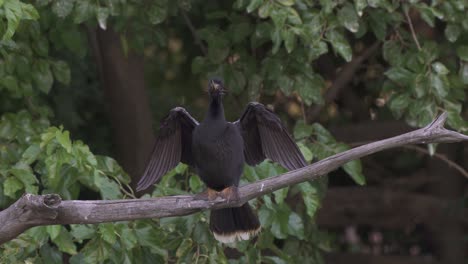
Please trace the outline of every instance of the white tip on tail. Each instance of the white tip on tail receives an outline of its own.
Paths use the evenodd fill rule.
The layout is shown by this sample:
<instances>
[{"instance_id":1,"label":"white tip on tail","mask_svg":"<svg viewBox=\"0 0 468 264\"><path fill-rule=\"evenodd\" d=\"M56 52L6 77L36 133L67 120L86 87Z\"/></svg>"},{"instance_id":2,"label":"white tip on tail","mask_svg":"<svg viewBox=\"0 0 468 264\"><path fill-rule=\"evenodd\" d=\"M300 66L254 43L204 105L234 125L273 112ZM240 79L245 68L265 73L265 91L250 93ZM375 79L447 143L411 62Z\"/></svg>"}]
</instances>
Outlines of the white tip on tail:
<instances>
[{"instance_id":1,"label":"white tip on tail","mask_svg":"<svg viewBox=\"0 0 468 264\"><path fill-rule=\"evenodd\" d=\"M254 230L240 231L239 231L232 233L220 234L222 233L213 233L216 240L220 241L222 243L232 243L243 240L248 240L256 236L260 231L260 227Z\"/></svg>"}]
</instances>

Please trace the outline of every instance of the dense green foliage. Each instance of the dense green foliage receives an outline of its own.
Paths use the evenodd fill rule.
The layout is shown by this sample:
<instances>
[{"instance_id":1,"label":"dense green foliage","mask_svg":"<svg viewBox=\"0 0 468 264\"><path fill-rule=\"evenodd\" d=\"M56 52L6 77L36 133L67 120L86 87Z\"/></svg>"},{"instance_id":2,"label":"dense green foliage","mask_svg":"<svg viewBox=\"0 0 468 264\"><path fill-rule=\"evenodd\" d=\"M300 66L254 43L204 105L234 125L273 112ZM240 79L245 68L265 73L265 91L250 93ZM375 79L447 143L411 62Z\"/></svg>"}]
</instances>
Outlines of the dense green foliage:
<instances>
[{"instance_id":1,"label":"dense green foliage","mask_svg":"<svg viewBox=\"0 0 468 264\"><path fill-rule=\"evenodd\" d=\"M98 153L109 153L106 123L100 122L100 110L96 102L101 98L85 28L113 28L121 34L121 42L126 52L144 51L149 87L158 86L151 90L152 104L166 107L156 114L159 118L174 104L185 104L200 112L202 108L194 102L202 95L199 81L211 76L222 76L235 99L244 102L262 97L270 98L279 92L297 98L307 107L323 104L328 80L314 65L320 56L328 54L341 64L348 62L377 40L381 42L381 51L371 59L367 72L359 76L359 81L370 98L383 100L384 107L375 108L384 114L390 113L414 126L424 126L443 109L449 112L448 124L458 130L467 131L468 125L460 116L468 80L468 2L455 0L439 1L356 0L352 1L339 0L167 1L97 1L41 0L30 4L16 0L0 0L0 188L0 208L5 208L26 192L38 194L58 193L65 199L113 199L134 197L128 186L130 179L112 158L91 153L90 147ZM222 246L213 239L208 230L206 212L183 217L108 224L36 227L0 248L0 262L60 263L65 255L70 256L69 263L153 263L157 260L181 262L228 262ZM326 177L318 181L304 183L277 191L252 202L258 213L263 229L257 243L239 243L236 247L243 255L230 263L291 263L296 262L321 263L321 250L330 250L332 237L316 228L313 218L327 187ZM308 161L319 159L347 149L347 145L337 142L322 125L293 120L295 137ZM165 177L151 195L158 196L200 192L204 184L182 163ZM269 162L265 162L255 168L245 167L244 183L280 174L283 169ZM441 30L445 33L437 40L419 32L413 37L406 14L418 14L429 30ZM357 184L365 184L360 162L354 161L343 167ZM197 44L183 19L183 13L190 17L203 44ZM90 134L96 137L88 142L69 139L74 138L88 139ZM87 133L79 130L91 122ZM232 110L236 116L241 110ZM91 106L83 111L83 105Z\"/></svg>"}]
</instances>

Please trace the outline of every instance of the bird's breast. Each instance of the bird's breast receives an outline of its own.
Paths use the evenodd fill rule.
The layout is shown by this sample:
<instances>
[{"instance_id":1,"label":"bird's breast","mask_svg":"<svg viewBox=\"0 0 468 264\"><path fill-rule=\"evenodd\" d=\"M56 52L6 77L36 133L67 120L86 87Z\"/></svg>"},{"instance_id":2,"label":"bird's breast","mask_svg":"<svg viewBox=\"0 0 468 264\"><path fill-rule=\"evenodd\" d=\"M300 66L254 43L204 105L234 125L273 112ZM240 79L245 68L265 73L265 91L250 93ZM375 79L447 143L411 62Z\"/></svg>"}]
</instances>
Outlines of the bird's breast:
<instances>
[{"instance_id":1,"label":"bird's breast","mask_svg":"<svg viewBox=\"0 0 468 264\"><path fill-rule=\"evenodd\" d=\"M243 149L244 149L242 137L236 128L232 126L227 126L223 132L215 136L213 132L209 130L205 131L201 130L197 131L193 134L192 147L193 155L199 175L208 186L220 187L218 186L230 186L234 184L237 184L242 173L244 161Z\"/></svg>"}]
</instances>

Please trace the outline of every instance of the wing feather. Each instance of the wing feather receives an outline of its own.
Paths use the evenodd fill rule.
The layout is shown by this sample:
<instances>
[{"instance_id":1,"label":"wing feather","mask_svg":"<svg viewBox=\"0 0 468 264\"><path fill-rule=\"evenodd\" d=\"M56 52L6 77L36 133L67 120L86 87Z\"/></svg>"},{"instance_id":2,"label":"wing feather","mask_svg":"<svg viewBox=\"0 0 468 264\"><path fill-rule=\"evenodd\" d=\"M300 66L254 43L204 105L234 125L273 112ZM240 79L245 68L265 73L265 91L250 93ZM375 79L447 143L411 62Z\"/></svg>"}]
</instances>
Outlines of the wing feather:
<instances>
[{"instance_id":1,"label":"wing feather","mask_svg":"<svg viewBox=\"0 0 468 264\"><path fill-rule=\"evenodd\" d=\"M268 158L278 163L289 170L297 169L306 166L307 163L295 142L288 133L281 121L277 116L263 105L259 103L249 103L241 118L235 123L240 130L244 140L244 154L246 163L253 166Z\"/></svg>"},{"instance_id":2,"label":"wing feather","mask_svg":"<svg viewBox=\"0 0 468 264\"><path fill-rule=\"evenodd\" d=\"M171 110L168 116L163 121L160 127L159 134L156 140L150 157L144 172L137 185L137 191L144 190L160 179L160 177L176 166L180 162L193 166L193 160L191 146L192 130L199 124L184 108L178 107Z\"/></svg>"}]
</instances>

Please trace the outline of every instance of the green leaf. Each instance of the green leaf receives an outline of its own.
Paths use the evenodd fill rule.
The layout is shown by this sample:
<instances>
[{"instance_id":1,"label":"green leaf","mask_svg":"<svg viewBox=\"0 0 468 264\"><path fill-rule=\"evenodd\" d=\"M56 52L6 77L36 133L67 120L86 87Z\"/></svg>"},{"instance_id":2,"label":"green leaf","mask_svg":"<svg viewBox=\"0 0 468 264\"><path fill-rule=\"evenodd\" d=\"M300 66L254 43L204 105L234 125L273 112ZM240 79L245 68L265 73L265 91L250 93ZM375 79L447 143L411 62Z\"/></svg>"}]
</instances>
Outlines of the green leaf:
<instances>
[{"instance_id":1,"label":"green leaf","mask_svg":"<svg viewBox=\"0 0 468 264\"><path fill-rule=\"evenodd\" d=\"M429 91L428 87L430 87L430 82L427 77L423 74L418 74L414 80L413 84L413 88L417 98L422 98L425 94L426 96L428 89Z\"/></svg>"},{"instance_id":2,"label":"green leaf","mask_svg":"<svg viewBox=\"0 0 468 264\"><path fill-rule=\"evenodd\" d=\"M4 77L3 77L0 82L1 85L5 88L11 92L17 92L19 88L17 80L14 76L9 75Z\"/></svg>"},{"instance_id":3,"label":"green leaf","mask_svg":"<svg viewBox=\"0 0 468 264\"><path fill-rule=\"evenodd\" d=\"M73 8L75 0L58 0L54 1L52 6L52 10L58 17L63 18L67 17L71 12Z\"/></svg>"},{"instance_id":4,"label":"green leaf","mask_svg":"<svg viewBox=\"0 0 468 264\"><path fill-rule=\"evenodd\" d=\"M279 29L275 28L276 29L271 32L271 39L273 43L272 52L274 54L276 54L278 52L282 42L281 34Z\"/></svg>"},{"instance_id":5,"label":"green leaf","mask_svg":"<svg viewBox=\"0 0 468 264\"><path fill-rule=\"evenodd\" d=\"M295 4L295 0L276 0L276 2L280 3L282 5L287 6L291 6Z\"/></svg>"},{"instance_id":6,"label":"green leaf","mask_svg":"<svg viewBox=\"0 0 468 264\"><path fill-rule=\"evenodd\" d=\"M300 75L296 75L293 89L297 91L303 100L306 105L310 105L313 103L322 104L323 96L322 98L321 91L325 85L323 80L320 75L316 74L309 74L309 76Z\"/></svg>"},{"instance_id":7,"label":"green leaf","mask_svg":"<svg viewBox=\"0 0 468 264\"><path fill-rule=\"evenodd\" d=\"M468 84L468 61L466 62L461 62L459 73L459 76L463 83L464 85Z\"/></svg>"},{"instance_id":8,"label":"green leaf","mask_svg":"<svg viewBox=\"0 0 468 264\"><path fill-rule=\"evenodd\" d=\"M185 257L188 253L189 251L192 247L193 241L189 238L185 238L177 249L176 253L176 257L180 259Z\"/></svg>"},{"instance_id":9,"label":"green leaf","mask_svg":"<svg viewBox=\"0 0 468 264\"><path fill-rule=\"evenodd\" d=\"M109 9L106 7L98 7L96 14L96 17L98 21L99 27L104 30L106 30L107 26L107 19L109 15Z\"/></svg>"},{"instance_id":10,"label":"green leaf","mask_svg":"<svg viewBox=\"0 0 468 264\"><path fill-rule=\"evenodd\" d=\"M468 129L468 122L464 120L463 119L460 114L462 109L462 105L458 103L454 103L448 100L444 100L445 111L447 112L448 116L447 121L448 119L448 124L455 129L463 131L467 131Z\"/></svg>"},{"instance_id":11,"label":"green leaf","mask_svg":"<svg viewBox=\"0 0 468 264\"><path fill-rule=\"evenodd\" d=\"M323 41L320 41L316 43L309 47L308 52L309 60L314 60L318 58L322 55L328 52L328 48L327 44Z\"/></svg>"},{"instance_id":12,"label":"green leaf","mask_svg":"<svg viewBox=\"0 0 468 264\"><path fill-rule=\"evenodd\" d=\"M247 7L247 12L250 13L258 8L263 2L263 0L252 0Z\"/></svg>"},{"instance_id":13,"label":"green leaf","mask_svg":"<svg viewBox=\"0 0 468 264\"><path fill-rule=\"evenodd\" d=\"M240 43L243 41L251 34L252 30L252 26L250 23L244 22L240 22L242 23L233 24L230 29L232 39L234 43Z\"/></svg>"},{"instance_id":14,"label":"green leaf","mask_svg":"<svg viewBox=\"0 0 468 264\"><path fill-rule=\"evenodd\" d=\"M23 188L23 185L17 178L13 177L8 177L3 183L4 194L9 197L14 199L19 198L14 194L17 194L15 193Z\"/></svg>"},{"instance_id":15,"label":"green leaf","mask_svg":"<svg viewBox=\"0 0 468 264\"><path fill-rule=\"evenodd\" d=\"M353 7L350 3L346 3L338 12L338 19L342 25L346 28L351 32L355 33L358 32L359 28L359 24L358 17L354 8Z\"/></svg>"},{"instance_id":16,"label":"green leaf","mask_svg":"<svg viewBox=\"0 0 468 264\"><path fill-rule=\"evenodd\" d=\"M317 137L317 141L324 144L330 143L334 143L336 142L334 138L330 132L324 127L321 124L317 123L313 123L312 126L314 134Z\"/></svg>"},{"instance_id":17,"label":"green leaf","mask_svg":"<svg viewBox=\"0 0 468 264\"><path fill-rule=\"evenodd\" d=\"M86 53L87 43L86 36L82 32L77 29L79 28L71 28L71 29L60 31L60 38L66 48L78 55L79 57L83 57Z\"/></svg>"},{"instance_id":18,"label":"green leaf","mask_svg":"<svg viewBox=\"0 0 468 264\"><path fill-rule=\"evenodd\" d=\"M48 56L49 48L49 40L46 38L42 36L40 37L32 43L32 47L34 51L40 55L45 57Z\"/></svg>"},{"instance_id":19,"label":"green leaf","mask_svg":"<svg viewBox=\"0 0 468 264\"><path fill-rule=\"evenodd\" d=\"M287 188L283 188L274 192L273 192L275 199L276 204L282 204L288 193L289 188L285 187Z\"/></svg>"},{"instance_id":20,"label":"green leaf","mask_svg":"<svg viewBox=\"0 0 468 264\"><path fill-rule=\"evenodd\" d=\"M99 232L101 235L102 239L112 245L115 243L117 238L115 229L113 223L101 223L103 224L99 224L98 228Z\"/></svg>"},{"instance_id":21,"label":"green leaf","mask_svg":"<svg viewBox=\"0 0 468 264\"><path fill-rule=\"evenodd\" d=\"M41 148L36 144L32 144L34 145L31 145L23 152L22 157L22 162L29 165L35 161L41 152Z\"/></svg>"},{"instance_id":22,"label":"green leaf","mask_svg":"<svg viewBox=\"0 0 468 264\"><path fill-rule=\"evenodd\" d=\"M431 74L431 85L434 89L436 93L436 95L440 98L445 98L448 94L448 88L449 90L448 84L449 86L446 76L435 74Z\"/></svg>"},{"instance_id":23,"label":"green leaf","mask_svg":"<svg viewBox=\"0 0 468 264\"><path fill-rule=\"evenodd\" d=\"M384 73L389 79L402 85L411 83L411 81L415 78L414 73L404 68L400 67L392 67Z\"/></svg>"},{"instance_id":24,"label":"green leaf","mask_svg":"<svg viewBox=\"0 0 468 264\"><path fill-rule=\"evenodd\" d=\"M30 79L31 67L31 63L29 59L24 56L17 56L16 59L15 69L17 73L20 80L28 80Z\"/></svg>"},{"instance_id":25,"label":"green leaf","mask_svg":"<svg viewBox=\"0 0 468 264\"><path fill-rule=\"evenodd\" d=\"M122 231L120 240L123 247L124 247L127 249L131 249L136 247L138 241L136 236L133 230L125 226L125 227Z\"/></svg>"},{"instance_id":26,"label":"green leaf","mask_svg":"<svg viewBox=\"0 0 468 264\"><path fill-rule=\"evenodd\" d=\"M262 260L265 260L261 262L263 263L280 264L285 264L289 263L285 261L279 257L275 256L262 256Z\"/></svg>"},{"instance_id":27,"label":"green leaf","mask_svg":"<svg viewBox=\"0 0 468 264\"><path fill-rule=\"evenodd\" d=\"M69 153L73 152L72 151L72 143L71 143L69 131L63 131L57 130L56 133L56 138L60 145Z\"/></svg>"},{"instance_id":28,"label":"green leaf","mask_svg":"<svg viewBox=\"0 0 468 264\"><path fill-rule=\"evenodd\" d=\"M329 40L334 50L339 54L348 62L350 62L352 58L352 51L351 47L348 42L342 34L335 30L330 30L332 31L328 31L326 35L328 40Z\"/></svg>"},{"instance_id":29,"label":"green leaf","mask_svg":"<svg viewBox=\"0 0 468 264\"><path fill-rule=\"evenodd\" d=\"M282 30L288 17L288 13L283 9L274 9L271 13L271 18L277 30Z\"/></svg>"},{"instance_id":30,"label":"green leaf","mask_svg":"<svg viewBox=\"0 0 468 264\"><path fill-rule=\"evenodd\" d=\"M303 238L304 240L304 225L302 219L297 213L293 212L291 212L290 216L289 214L288 225L288 233L297 237L302 240Z\"/></svg>"},{"instance_id":31,"label":"green leaf","mask_svg":"<svg viewBox=\"0 0 468 264\"><path fill-rule=\"evenodd\" d=\"M156 25L161 23L166 19L167 15L167 9L168 5L166 0L162 1L153 1L150 8L149 7L148 14L149 20L151 24Z\"/></svg>"},{"instance_id":32,"label":"green leaf","mask_svg":"<svg viewBox=\"0 0 468 264\"><path fill-rule=\"evenodd\" d=\"M287 15L288 22L293 25L300 25L303 23L301 18L298 12L294 8L288 7L286 10L288 14Z\"/></svg>"},{"instance_id":33,"label":"green leaf","mask_svg":"<svg viewBox=\"0 0 468 264\"><path fill-rule=\"evenodd\" d=\"M369 22L370 27L377 38L379 40L384 41L386 37L387 33L386 14L385 12L381 12L375 11L373 12L369 12L370 17Z\"/></svg>"},{"instance_id":34,"label":"green leaf","mask_svg":"<svg viewBox=\"0 0 468 264\"><path fill-rule=\"evenodd\" d=\"M56 248L52 247L47 243L45 243L40 249L40 253L41 257L44 262L44 263L53 264L62 264L63 262L62 257L63 259L62 253L57 250Z\"/></svg>"},{"instance_id":35,"label":"green leaf","mask_svg":"<svg viewBox=\"0 0 468 264\"><path fill-rule=\"evenodd\" d=\"M208 41L209 45L208 53L208 57L213 63L218 64L222 63L226 58L229 54L230 50L229 42L225 39L218 38L216 39L211 40L213 41Z\"/></svg>"},{"instance_id":36,"label":"green leaf","mask_svg":"<svg viewBox=\"0 0 468 264\"><path fill-rule=\"evenodd\" d=\"M55 79L63 84L67 85L71 82L70 81L71 76L70 69L67 63L63 61L54 61L56 62L52 62L52 69Z\"/></svg>"},{"instance_id":37,"label":"green leaf","mask_svg":"<svg viewBox=\"0 0 468 264\"><path fill-rule=\"evenodd\" d=\"M297 122L296 123L294 130L294 137L297 141L297 139L302 139L307 138L311 136L313 132L313 127L307 124L306 124L301 120Z\"/></svg>"},{"instance_id":38,"label":"green leaf","mask_svg":"<svg viewBox=\"0 0 468 264\"><path fill-rule=\"evenodd\" d=\"M76 224L78 225L71 225L71 233L74 238L80 241L87 239L91 239L92 238L96 235L96 231L92 226L88 225L82 225Z\"/></svg>"},{"instance_id":39,"label":"green leaf","mask_svg":"<svg viewBox=\"0 0 468 264\"><path fill-rule=\"evenodd\" d=\"M403 113L407 108L410 104L410 98L408 94L404 93L400 94L392 97L388 105L389 107L392 111L397 119L401 117Z\"/></svg>"},{"instance_id":40,"label":"green leaf","mask_svg":"<svg viewBox=\"0 0 468 264\"><path fill-rule=\"evenodd\" d=\"M118 184L114 181L110 180L108 177L101 175L96 171L94 174L94 182L99 189L102 199L106 200L109 199L109 200L121 198L120 188Z\"/></svg>"},{"instance_id":41,"label":"green leaf","mask_svg":"<svg viewBox=\"0 0 468 264\"><path fill-rule=\"evenodd\" d=\"M270 16L274 17L277 12L276 13L273 5L269 0L262 5L261 6L258 10L258 14L260 18L264 18L264 19L269 17ZM286 20L286 17L285 18Z\"/></svg>"},{"instance_id":42,"label":"green leaf","mask_svg":"<svg viewBox=\"0 0 468 264\"><path fill-rule=\"evenodd\" d=\"M11 38L14 34L19 24L21 17L22 17L21 2L20 2L16 0L6 0L4 4L3 11L4 9L4 14L1 15L6 18L7 22L7 27L2 39L7 40Z\"/></svg>"},{"instance_id":43,"label":"green leaf","mask_svg":"<svg viewBox=\"0 0 468 264\"><path fill-rule=\"evenodd\" d=\"M401 44L397 41L391 40L389 41L385 41L383 47L383 56L386 61L389 62L390 65L395 66L401 66L404 60L404 57L401 51L402 49Z\"/></svg>"},{"instance_id":44,"label":"green leaf","mask_svg":"<svg viewBox=\"0 0 468 264\"><path fill-rule=\"evenodd\" d=\"M289 228L289 218L292 212L286 203L284 203L276 207L276 211L274 216L275 216L271 227L271 231L272 233L276 238L283 239L287 237L290 231Z\"/></svg>"},{"instance_id":45,"label":"green leaf","mask_svg":"<svg viewBox=\"0 0 468 264\"><path fill-rule=\"evenodd\" d=\"M60 251L73 255L77 253L76 249L76 245L73 243L72 238L69 232L64 228L62 228L60 233L56 238L52 240L57 247L58 247Z\"/></svg>"},{"instance_id":46,"label":"green leaf","mask_svg":"<svg viewBox=\"0 0 468 264\"><path fill-rule=\"evenodd\" d=\"M96 7L91 5L89 1L77 1L75 4L75 10L73 18L73 22L76 24L80 24L86 21L90 20L90 18L94 15L94 11Z\"/></svg>"},{"instance_id":47,"label":"green leaf","mask_svg":"<svg viewBox=\"0 0 468 264\"><path fill-rule=\"evenodd\" d=\"M228 66L227 68L226 66L224 73L225 83L228 88L232 93L237 94L241 93L244 89L246 85L246 80L244 74L240 71L237 70L230 66Z\"/></svg>"},{"instance_id":48,"label":"green leaf","mask_svg":"<svg viewBox=\"0 0 468 264\"><path fill-rule=\"evenodd\" d=\"M308 147L306 147L303 143L299 143L297 144L306 161L309 162L311 162L313 158L313 154Z\"/></svg>"},{"instance_id":49,"label":"green leaf","mask_svg":"<svg viewBox=\"0 0 468 264\"><path fill-rule=\"evenodd\" d=\"M367 0L354 0L355 4L355 8L358 15L361 16L363 15L363 11L367 6Z\"/></svg>"},{"instance_id":50,"label":"green leaf","mask_svg":"<svg viewBox=\"0 0 468 264\"><path fill-rule=\"evenodd\" d=\"M458 39L460 35L462 30L461 30L460 26L454 24L451 24L447 25L444 32L446 37L450 42L454 42Z\"/></svg>"},{"instance_id":51,"label":"green leaf","mask_svg":"<svg viewBox=\"0 0 468 264\"><path fill-rule=\"evenodd\" d=\"M447 75L449 72L445 65L440 62L435 62L433 63L432 64L432 69L438 74L443 75Z\"/></svg>"},{"instance_id":52,"label":"green leaf","mask_svg":"<svg viewBox=\"0 0 468 264\"><path fill-rule=\"evenodd\" d=\"M193 192L200 192L202 190L204 185L203 184L198 176L194 175L192 175L189 180L189 184L190 188Z\"/></svg>"},{"instance_id":53,"label":"green leaf","mask_svg":"<svg viewBox=\"0 0 468 264\"><path fill-rule=\"evenodd\" d=\"M50 226L46 226L46 230L52 240L56 239L59 235L61 233L62 227L61 225L48 225Z\"/></svg>"},{"instance_id":54,"label":"green leaf","mask_svg":"<svg viewBox=\"0 0 468 264\"><path fill-rule=\"evenodd\" d=\"M461 60L468 61L468 45L464 45L466 46L459 46L456 51L457 51L457 54Z\"/></svg>"},{"instance_id":55,"label":"green leaf","mask_svg":"<svg viewBox=\"0 0 468 264\"><path fill-rule=\"evenodd\" d=\"M52 87L53 82L53 78L49 63L45 60L40 60L33 64L33 70L32 74L33 80L35 84L39 90L46 94L48 94L50 90Z\"/></svg>"},{"instance_id":56,"label":"green leaf","mask_svg":"<svg viewBox=\"0 0 468 264\"><path fill-rule=\"evenodd\" d=\"M273 211L265 206L262 206L258 212L259 220L263 228L267 228L270 227L273 222L274 218L274 214L275 215Z\"/></svg>"},{"instance_id":57,"label":"green leaf","mask_svg":"<svg viewBox=\"0 0 468 264\"><path fill-rule=\"evenodd\" d=\"M288 53L291 53L294 49L296 45L296 37L294 33L290 30L282 30L281 32L281 36L284 42L285 46L286 49Z\"/></svg>"},{"instance_id":58,"label":"green leaf","mask_svg":"<svg viewBox=\"0 0 468 264\"><path fill-rule=\"evenodd\" d=\"M33 172L30 166L25 163L21 162L18 162L10 171L10 173L14 175L18 179L22 182L26 192L28 193L37 194L38 190L38 188L36 185L38 181Z\"/></svg>"},{"instance_id":59,"label":"green leaf","mask_svg":"<svg viewBox=\"0 0 468 264\"><path fill-rule=\"evenodd\" d=\"M136 229L135 232L136 236L138 240L138 243L140 246L149 247L152 253L162 256L166 260L168 256L168 252L167 249L163 248L164 246L160 231L159 231L151 226L146 225L141 228ZM198 225L196 226L200 226L202 225Z\"/></svg>"},{"instance_id":60,"label":"green leaf","mask_svg":"<svg viewBox=\"0 0 468 264\"><path fill-rule=\"evenodd\" d=\"M361 185L365 185L366 181L364 176L362 173L362 166L360 160L353 160L343 165L343 168L347 174L351 176L351 177L357 184Z\"/></svg>"},{"instance_id":61,"label":"green leaf","mask_svg":"<svg viewBox=\"0 0 468 264\"><path fill-rule=\"evenodd\" d=\"M320 200L316 188L313 186L308 182L303 182L298 185L302 195L304 203L306 207L306 211L307 215L311 218L313 218L316 212L320 205Z\"/></svg>"}]
</instances>

